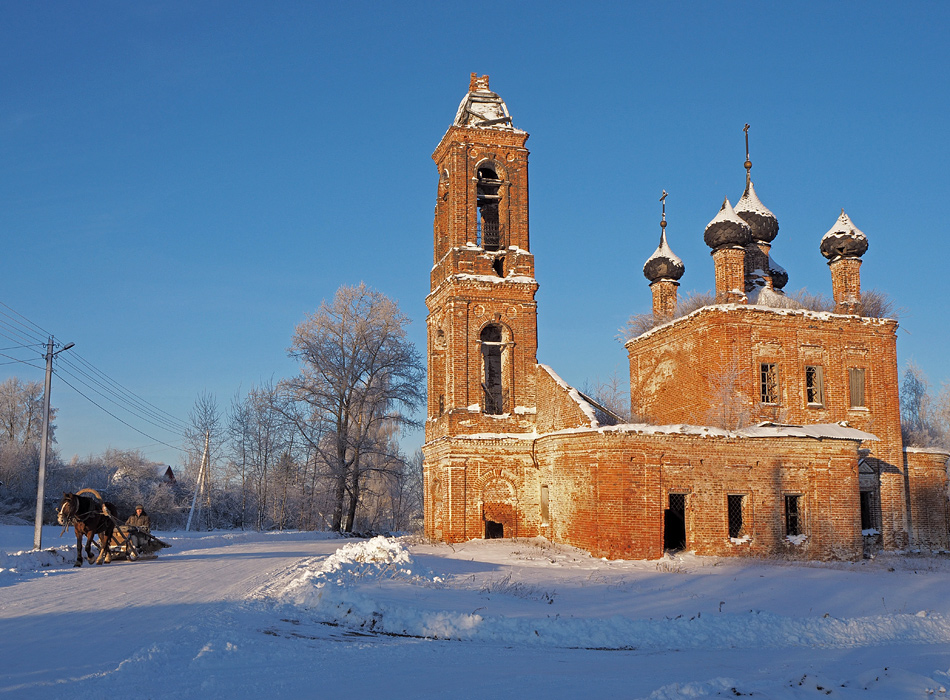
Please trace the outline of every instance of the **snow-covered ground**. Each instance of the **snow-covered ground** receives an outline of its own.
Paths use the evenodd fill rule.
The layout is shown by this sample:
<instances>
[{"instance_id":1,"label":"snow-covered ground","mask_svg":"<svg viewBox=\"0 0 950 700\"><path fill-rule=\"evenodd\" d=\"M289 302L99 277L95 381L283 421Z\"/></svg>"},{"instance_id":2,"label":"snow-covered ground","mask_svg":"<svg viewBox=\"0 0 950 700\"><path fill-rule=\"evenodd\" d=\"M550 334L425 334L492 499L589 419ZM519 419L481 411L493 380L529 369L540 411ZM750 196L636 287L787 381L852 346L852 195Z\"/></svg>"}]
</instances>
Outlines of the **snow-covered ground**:
<instances>
[{"instance_id":1,"label":"snow-covered ground","mask_svg":"<svg viewBox=\"0 0 950 700\"><path fill-rule=\"evenodd\" d=\"M946 696L950 681L950 559L942 556L884 556L857 563L801 564L676 556L656 562L606 561L541 540L474 541L455 546L414 543L406 539L345 540L316 533L156 533L172 546L155 559L73 569L74 539L55 528L44 529L44 546L57 551L32 553L33 528L0 525L0 696L31 698L271 698L296 697L607 698L755 697L762 698L917 698Z\"/></svg>"}]
</instances>

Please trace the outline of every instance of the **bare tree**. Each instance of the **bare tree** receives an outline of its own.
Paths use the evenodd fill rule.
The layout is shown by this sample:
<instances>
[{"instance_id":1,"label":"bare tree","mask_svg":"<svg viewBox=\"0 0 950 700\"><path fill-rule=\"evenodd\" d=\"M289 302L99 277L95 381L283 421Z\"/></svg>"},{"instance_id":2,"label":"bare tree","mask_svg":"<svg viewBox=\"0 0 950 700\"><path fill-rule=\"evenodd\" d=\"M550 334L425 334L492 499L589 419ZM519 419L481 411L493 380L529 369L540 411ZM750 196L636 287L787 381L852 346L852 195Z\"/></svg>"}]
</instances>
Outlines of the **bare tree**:
<instances>
[{"instance_id":1,"label":"bare tree","mask_svg":"<svg viewBox=\"0 0 950 700\"><path fill-rule=\"evenodd\" d=\"M909 446L950 448L950 388L945 384L936 396L931 393L930 382L920 367L911 361L905 370L900 390L901 430L904 444Z\"/></svg>"},{"instance_id":2,"label":"bare tree","mask_svg":"<svg viewBox=\"0 0 950 700\"><path fill-rule=\"evenodd\" d=\"M744 384L741 369L737 360L713 370L707 377L709 402L707 421L710 425L727 430L738 430L748 425L751 421L751 412L741 389Z\"/></svg>"},{"instance_id":3,"label":"bare tree","mask_svg":"<svg viewBox=\"0 0 950 700\"><path fill-rule=\"evenodd\" d=\"M616 368L613 373L602 382L598 376L592 382L588 380L584 385L583 394L592 401L598 422L602 425L613 425L619 423L626 423L631 421L630 383L617 372Z\"/></svg>"},{"instance_id":4,"label":"bare tree","mask_svg":"<svg viewBox=\"0 0 950 700\"><path fill-rule=\"evenodd\" d=\"M391 426L398 428L417 424L408 416L424 403L424 369L420 355L406 336L405 327L410 322L393 300L361 283L358 287L340 286L331 302L324 301L317 311L296 327L289 354L301 363L301 374L280 384L285 397L284 413L297 427L328 469L333 481L333 509L330 520L331 530L351 532L361 498L361 489L370 471L389 469L401 459L392 441L385 439Z\"/></svg>"}]
</instances>

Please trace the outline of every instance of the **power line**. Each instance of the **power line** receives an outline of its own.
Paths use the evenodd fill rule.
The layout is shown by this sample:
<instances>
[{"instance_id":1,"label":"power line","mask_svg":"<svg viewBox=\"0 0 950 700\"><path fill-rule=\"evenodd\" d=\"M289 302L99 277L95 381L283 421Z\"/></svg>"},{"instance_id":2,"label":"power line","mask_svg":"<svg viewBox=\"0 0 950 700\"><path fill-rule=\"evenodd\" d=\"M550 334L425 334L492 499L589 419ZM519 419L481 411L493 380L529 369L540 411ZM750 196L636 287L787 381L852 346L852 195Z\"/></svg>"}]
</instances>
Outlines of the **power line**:
<instances>
[{"instance_id":1,"label":"power line","mask_svg":"<svg viewBox=\"0 0 950 700\"><path fill-rule=\"evenodd\" d=\"M45 368L41 366L30 364L30 362L26 360L19 359L2 353L0 353L0 357L5 357L12 361L7 363L1 363L4 364L11 364L18 363L25 364L36 369L45 370Z\"/></svg>"},{"instance_id":2,"label":"power line","mask_svg":"<svg viewBox=\"0 0 950 700\"><path fill-rule=\"evenodd\" d=\"M180 432L176 429L170 428L166 425L160 424L137 412L136 409L123 406L114 399L104 393L81 377L76 375L61 367L56 373L58 377L62 377L64 373L72 378L104 399L110 402L120 409L153 426L173 433L180 436Z\"/></svg>"},{"instance_id":3,"label":"power line","mask_svg":"<svg viewBox=\"0 0 950 700\"><path fill-rule=\"evenodd\" d=\"M74 352L69 361L70 365L72 359L76 359L105 381L94 380L98 383L111 385L119 391L109 390L117 395L124 394L134 402L143 405L142 409L157 419L175 426L177 430L183 431L189 427L187 423L149 402L124 386L101 370L97 368L79 354ZM74 366L75 371L83 371Z\"/></svg>"},{"instance_id":4,"label":"power line","mask_svg":"<svg viewBox=\"0 0 950 700\"><path fill-rule=\"evenodd\" d=\"M57 374L64 383L92 404L124 425L158 444L184 452L182 449L152 436L124 420L82 391L65 378L64 374L113 405L120 411L148 424L182 438L189 428L189 424L146 400L121 384L77 353L72 353L68 356L59 357ZM11 362L0 362L0 365L20 363L41 370L45 369L24 359L5 354L3 350L34 349L39 359L45 357L45 347L54 335L1 301L0 306L11 313L0 310L0 336L16 344L12 347L0 349L0 357L7 358Z\"/></svg>"},{"instance_id":5,"label":"power line","mask_svg":"<svg viewBox=\"0 0 950 700\"><path fill-rule=\"evenodd\" d=\"M187 453L184 449L167 443L151 435L140 430L117 416L86 395L81 391L71 384L65 378L59 377L62 382L71 388L88 401L103 411L131 429L156 443L160 444L183 453Z\"/></svg>"},{"instance_id":6,"label":"power line","mask_svg":"<svg viewBox=\"0 0 950 700\"><path fill-rule=\"evenodd\" d=\"M36 346L37 348L45 346L45 341L41 339L37 339L25 334L19 329L1 318L0 319L0 334L15 343L22 343L26 342L28 346Z\"/></svg>"},{"instance_id":7,"label":"power line","mask_svg":"<svg viewBox=\"0 0 950 700\"><path fill-rule=\"evenodd\" d=\"M0 301L0 305L6 308L12 312L17 316L28 322L28 323L41 332L43 336L49 337L54 334L47 331L6 304Z\"/></svg>"}]
</instances>

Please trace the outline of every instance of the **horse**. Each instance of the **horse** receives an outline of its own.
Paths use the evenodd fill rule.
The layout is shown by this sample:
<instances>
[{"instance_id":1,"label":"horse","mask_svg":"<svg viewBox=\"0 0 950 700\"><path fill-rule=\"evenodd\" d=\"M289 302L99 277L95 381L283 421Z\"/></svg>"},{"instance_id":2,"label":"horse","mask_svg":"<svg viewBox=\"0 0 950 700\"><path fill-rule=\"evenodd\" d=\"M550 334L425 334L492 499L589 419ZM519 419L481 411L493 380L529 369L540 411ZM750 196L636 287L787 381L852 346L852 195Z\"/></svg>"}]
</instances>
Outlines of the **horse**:
<instances>
[{"instance_id":1,"label":"horse","mask_svg":"<svg viewBox=\"0 0 950 700\"><path fill-rule=\"evenodd\" d=\"M85 551L89 563L103 564L112 562L109 547L115 527L113 516L116 508L108 503L98 504L93 498L65 492L57 512L57 521L64 526L73 525L77 539L77 559L74 567L82 567L82 537L86 537ZM91 550L93 538L98 535L99 539L99 557L93 558Z\"/></svg>"}]
</instances>

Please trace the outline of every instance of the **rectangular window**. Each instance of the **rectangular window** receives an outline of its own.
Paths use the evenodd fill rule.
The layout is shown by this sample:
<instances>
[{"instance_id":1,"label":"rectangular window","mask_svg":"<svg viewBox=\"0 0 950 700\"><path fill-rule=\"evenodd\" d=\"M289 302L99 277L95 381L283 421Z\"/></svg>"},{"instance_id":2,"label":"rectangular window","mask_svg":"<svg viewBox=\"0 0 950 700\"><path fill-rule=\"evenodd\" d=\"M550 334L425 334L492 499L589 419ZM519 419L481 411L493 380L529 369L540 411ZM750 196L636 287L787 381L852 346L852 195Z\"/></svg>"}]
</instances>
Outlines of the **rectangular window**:
<instances>
[{"instance_id":1,"label":"rectangular window","mask_svg":"<svg viewBox=\"0 0 950 700\"><path fill-rule=\"evenodd\" d=\"M785 533L789 536L802 535L800 504L800 495L785 495Z\"/></svg>"},{"instance_id":2,"label":"rectangular window","mask_svg":"<svg viewBox=\"0 0 950 700\"><path fill-rule=\"evenodd\" d=\"M849 368L849 380L850 406L854 408L865 407L865 386L866 372L865 368Z\"/></svg>"},{"instance_id":3,"label":"rectangular window","mask_svg":"<svg viewBox=\"0 0 950 700\"><path fill-rule=\"evenodd\" d=\"M541 520L542 524L546 524L550 522L549 507L549 489L547 485L541 485L540 502Z\"/></svg>"},{"instance_id":4,"label":"rectangular window","mask_svg":"<svg viewBox=\"0 0 950 700\"><path fill-rule=\"evenodd\" d=\"M762 403L768 403L775 404L779 403L778 378L777 369L777 365L773 363L760 363L760 399Z\"/></svg>"},{"instance_id":5,"label":"rectangular window","mask_svg":"<svg viewBox=\"0 0 950 700\"><path fill-rule=\"evenodd\" d=\"M860 497L861 519L861 527L863 531L875 529L878 529L878 524L876 502L875 494L871 491L860 491Z\"/></svg>"},{"instance_id":6,"label":"rectangular window","mask_svg":"<svg viewBox=\"0 0 950 700\"><path fill-rule=\"evenodd\" d=\"M742 536L743 532L743 503L744 497L741 495L727 495L728 524L729 534L729 538L738 538Z\"/></svg>"},{"instance_id":7,"label":"rectangular window","mask_svg":"<svg viewBox=\"0 0 950 700\"><path fill-rule=\"evenodd\" d=\"M823 368L820 366L805 366L806 392L806 399L808 405L824 406Z\"/></svg>"}]
</instances>

